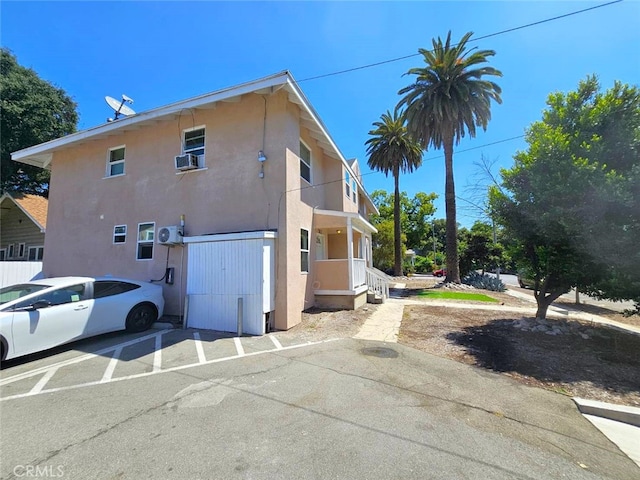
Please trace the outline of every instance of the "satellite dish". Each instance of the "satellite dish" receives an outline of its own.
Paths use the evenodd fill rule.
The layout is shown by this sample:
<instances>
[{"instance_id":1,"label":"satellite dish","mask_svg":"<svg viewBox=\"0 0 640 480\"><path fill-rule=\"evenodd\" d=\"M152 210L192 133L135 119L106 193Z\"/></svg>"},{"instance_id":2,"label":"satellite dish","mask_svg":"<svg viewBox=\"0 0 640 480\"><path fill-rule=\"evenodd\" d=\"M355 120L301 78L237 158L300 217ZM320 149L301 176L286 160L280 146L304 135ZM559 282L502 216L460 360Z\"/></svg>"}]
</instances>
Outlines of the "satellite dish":
<instances>
[{"instance_id":1,"label":"satellite dish","mask_svg":"<svg viewBox=\"0 0 640 480\"><path fill-rule=\"evenodd\" d=\"M114 119L109 118L108 121L110 122L118 119L119 115L123 115L127 116L136 114L134 110L124 103L133 103L133 99L123 94L121 101L109 96L105 96L105 100L110 107L114 109L115 113Z\"/></svg>"}]
</instances>

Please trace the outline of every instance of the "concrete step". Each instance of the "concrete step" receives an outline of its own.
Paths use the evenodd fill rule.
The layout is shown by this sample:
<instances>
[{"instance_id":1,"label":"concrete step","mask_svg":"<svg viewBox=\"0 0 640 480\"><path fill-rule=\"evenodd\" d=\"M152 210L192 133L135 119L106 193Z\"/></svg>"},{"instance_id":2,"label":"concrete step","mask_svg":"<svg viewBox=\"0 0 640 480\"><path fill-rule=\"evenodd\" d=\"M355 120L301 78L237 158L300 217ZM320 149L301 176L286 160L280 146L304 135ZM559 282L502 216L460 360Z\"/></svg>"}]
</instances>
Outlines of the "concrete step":
<instances>
[{"instance_id":1,"label":"concrete step","mask_svg":"<svg viewBox=\"0 0 640 480\"><path fill-rule=\"evenodd\" d=\"M384 297L374 293L370 292L367 295L367 303L376 304L380 304L384 303Z\"/></svg>"}]
</instances>

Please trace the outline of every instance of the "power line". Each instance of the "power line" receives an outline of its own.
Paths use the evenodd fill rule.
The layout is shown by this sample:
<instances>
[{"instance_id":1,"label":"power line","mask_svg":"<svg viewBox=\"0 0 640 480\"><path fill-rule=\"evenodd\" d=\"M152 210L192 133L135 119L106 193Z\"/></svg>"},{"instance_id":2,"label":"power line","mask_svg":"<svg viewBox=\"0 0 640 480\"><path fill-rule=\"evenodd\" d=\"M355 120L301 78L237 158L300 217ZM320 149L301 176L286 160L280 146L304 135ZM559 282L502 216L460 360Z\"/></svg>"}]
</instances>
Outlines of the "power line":
<instances>
[{"instance_id":1,"label":"power line","mask_svg":"<svg viewBox=\"0 0 640 480\"><path fill-rule=\"evenodd\" d=\"M457 153L456 154L470 151L506 142L522 138L526 135L520 135L516 136L497 141L478 146L456 151L453 153ZM425 158L424 161L433 160L443 158L445 154L441 154L433 157Z\"/></svg>"},{"instance_id":2,"label":"power line","mask_svg":"<svg viewBox=\"0 0 640 480\"><path fill-rule=\"evenodd\" d=\"M579 10L519 26L485 35L469 40L469 42L479 41L488 38L546 23L576 15L622 2L622 0L615 0L610 2ZM296 81L298 84L304 82L338 75L391 63L421 55L420 53L416 53L365 65L348 69L306 78ZM525 135L519 135L486 144L457 151L456 153L462 153L522 138ZM344 181L341 177L340 179L302 187L285 191L286 193L308 189ZM426 158L422 161L428 161L443 158L443 154ZM374 171L360 174L361 177L380 172Z\"/></svg>"},{"instance_id":3,"label":"power line","mask_svg":"<svg viewBox=\"0 0 640 480\"><path fill-rule=\"evenodd\" d=\"M478 146L465 149L454 152L456 154L478 149L522 138L524 137L524 135L521 135L512 137L489 143ZM284 193L288 193L296 191L301 191L306 189L318 187L335 183L340 182L344 182L342 178L337 180L333 180L325 182L293 189L285 191ZM439 159L444 157L444 154L424 159L423 161L427 161ZM367 173L361 173L360 176L362 177L378 173L381 173L377 171L372 171Z\"/></svg>"},{"instance_id":4,"label":"power line","mask_svg":"<svg viewBox=\"0 0 640 480\"><path fill-rule=\"evenodd\" d=\"M583 13L589 11L609 6L624 1L622 0L615 0L610 2L583 9L575 11L538 21L496 32L468 40L474 42L500 35L542 24ZM374 67L403 60L421 55L420 53L416 53L365 65L348 69L306 78L296 81L299 83L343 74ZM452 45L456 46L457 44Z\"/></svg>"}]
</instances>

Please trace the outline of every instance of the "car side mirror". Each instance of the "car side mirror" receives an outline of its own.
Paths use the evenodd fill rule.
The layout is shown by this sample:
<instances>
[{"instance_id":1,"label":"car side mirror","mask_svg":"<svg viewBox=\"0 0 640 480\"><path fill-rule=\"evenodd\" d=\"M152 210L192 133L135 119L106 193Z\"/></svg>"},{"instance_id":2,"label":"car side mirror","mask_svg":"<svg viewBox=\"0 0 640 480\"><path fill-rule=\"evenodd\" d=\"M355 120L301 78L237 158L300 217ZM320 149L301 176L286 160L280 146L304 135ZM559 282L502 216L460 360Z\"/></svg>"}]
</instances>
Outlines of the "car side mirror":
<instances>
[{"instance_id":1,"label":"car side mirror","mask_svg":"<svg viewBox=\"0 0 640 480\"><path fill-rule=\"evenodd\" d=\"M31 306L33 310L38 310L42 308L46 308L52 305L50 301L42 299L35 302L31 305Z\"/></svg>"}]
</instances>

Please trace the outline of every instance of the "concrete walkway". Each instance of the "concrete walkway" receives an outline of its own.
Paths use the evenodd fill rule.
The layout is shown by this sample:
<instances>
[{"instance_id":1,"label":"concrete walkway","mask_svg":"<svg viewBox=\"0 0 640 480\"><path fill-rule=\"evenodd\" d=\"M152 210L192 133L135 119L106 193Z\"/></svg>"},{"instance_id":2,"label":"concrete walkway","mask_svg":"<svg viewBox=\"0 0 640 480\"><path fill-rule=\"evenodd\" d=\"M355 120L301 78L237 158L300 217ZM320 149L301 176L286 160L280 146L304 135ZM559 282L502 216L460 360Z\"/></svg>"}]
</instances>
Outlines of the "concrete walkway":
<instances>
[{"instance_id":1,"label":"concrete walkway","mask_svg":"<svg viewBox=\"0 0 640 480\"><path fill-rule=\"evenodd\" d=\"M366 321L359 332L354 338L359 339L397 343L398 336L403 315L405 301L394 299L387 299Z\"/></svg>"},{"instance_id":2,"label":"concrete walkway","mask_svg":"<svg viewBox=\"0 0 640 480\"><path fill-rule=\"evenodd\" d=\"M507 294L535 303L530 307L513 307L501 305L483 305L455 302L424 300L411 300L403 298L389 298L371 315L354 338L368 340L375 340L384 342L397 343L405 305L423 305L464 309L489 310L518 313L530 316L534 316L536 312L535 300L531 295L507 289ZM598 408L587 412L583 411L584 400L574 399L585 417L640 467L640 417L640 408L626 407L628 421L619 417L619 406L598 402ZM624 324L596 315L560 307L553 305L548 309L548 316L552 316L580 320L584 320L623 330L640 335L640 328ZM404 288L405 284L396 284L394 288Z\"/></svg>"}]
</instances>

